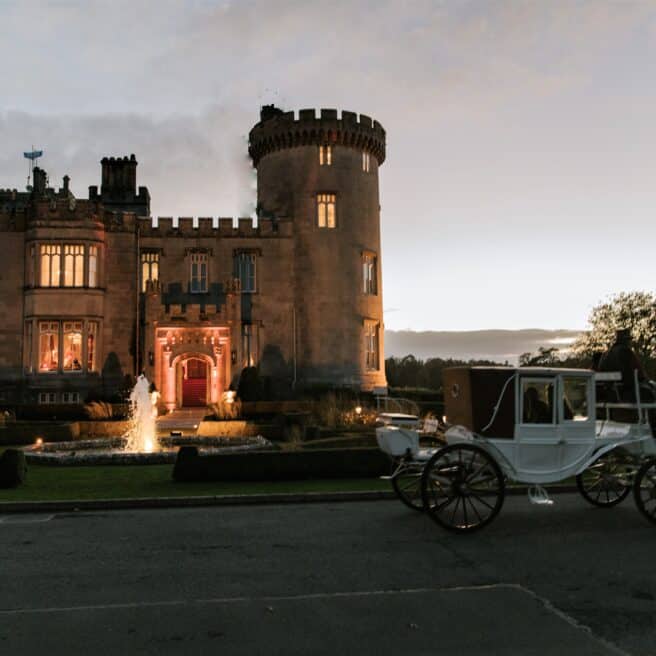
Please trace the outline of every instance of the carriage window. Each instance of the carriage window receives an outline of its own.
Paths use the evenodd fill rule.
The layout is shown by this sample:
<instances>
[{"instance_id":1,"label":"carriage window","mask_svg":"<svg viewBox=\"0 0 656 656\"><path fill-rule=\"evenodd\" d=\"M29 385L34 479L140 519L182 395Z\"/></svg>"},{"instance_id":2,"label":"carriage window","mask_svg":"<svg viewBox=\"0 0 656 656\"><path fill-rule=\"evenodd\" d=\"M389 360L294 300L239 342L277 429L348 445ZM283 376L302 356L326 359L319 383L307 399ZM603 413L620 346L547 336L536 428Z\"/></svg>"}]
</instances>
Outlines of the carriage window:
<instances>
[{"instance_id":1,"label":"carriage window","mask_svg":"<svg viewBox=\"0 0 656 656\"><path fill-rule=\"evenodd\" d=\"M552 381L545 382L534 380L530 381L524 380L522 383L522 424L550 424L554 423L553 401L554 395L554 385Z\"/></svg>"},{"instance_id":2,"label":"carriage window","mask_svg":"<svg viewBox=\"0 0 656 656\"><path fill-rule=\"evenodd\" d=\"M587 421L589 418L588 401L587 397L588 383L587 378L578 377L563 377L563 419L566 421Z\"/></svg>"}]
</instances>

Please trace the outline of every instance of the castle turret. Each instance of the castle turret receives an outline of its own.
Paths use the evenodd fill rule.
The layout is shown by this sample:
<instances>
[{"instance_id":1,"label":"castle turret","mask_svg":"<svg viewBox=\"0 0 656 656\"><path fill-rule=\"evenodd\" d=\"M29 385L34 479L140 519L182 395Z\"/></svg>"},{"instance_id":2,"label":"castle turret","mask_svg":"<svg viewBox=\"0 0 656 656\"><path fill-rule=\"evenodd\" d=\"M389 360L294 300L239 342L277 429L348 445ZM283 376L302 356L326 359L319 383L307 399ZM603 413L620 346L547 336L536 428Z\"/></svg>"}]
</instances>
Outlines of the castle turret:
<instances>
[{"instance_id":1,"label":"castle turret","mask_svg":"<svg viewBox=\"0 0 656 656\"><path fill-rule=\"evenodd\" d=\"M262 108L260 122L251 130L249 150L258 174L258 217L293 224L295 281L293 312L296 320L295 347L298 381L305 384L347 385L364 389L385 385L383 345L383 327L378 169L385 159L385 129L368 116L342 111L340 118L336 109L300 110L298 116L269 105Z\"/></svg>"}]
</instances>

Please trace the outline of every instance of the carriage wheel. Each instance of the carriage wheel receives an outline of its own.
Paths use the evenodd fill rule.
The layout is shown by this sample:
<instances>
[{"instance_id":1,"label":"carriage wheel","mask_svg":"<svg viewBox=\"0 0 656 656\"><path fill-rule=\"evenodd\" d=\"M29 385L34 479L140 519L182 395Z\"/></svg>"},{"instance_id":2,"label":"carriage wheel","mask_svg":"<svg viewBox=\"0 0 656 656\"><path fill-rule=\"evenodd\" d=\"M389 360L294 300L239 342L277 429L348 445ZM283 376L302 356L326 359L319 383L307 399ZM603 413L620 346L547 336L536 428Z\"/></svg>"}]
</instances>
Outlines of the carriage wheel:
<instances>
[{"instance_id":1,"label":"carriage wheel","mask_svg":"<svg viewBox=\"0 0 656 656\"><path fill-rule=\"evenodd\" d=\"M410 469L402 472L391 480L392 486L399 499L407 506L412 509L420 512L424 510L421 491L421 479L422 473L421 469Z\"/></svg>"},{"instance_id":2,"label":"carriage wheel","mask_svg":"<svg viewBox=\"0 0 656 656\"><path fill-rule=\"evenodd\" d=\"M626 498L631 489L631 464L627 459L626 455L616 449L604 454L580 474L576 476L577 488L586 501L598 507L609 508L618 504Z\"/></svg>"},{"instance_id":3,"label":"carriage wheel","mask_svg":"<svg viewBox=\"0 0 656 656\"><path fill-rule=\"evenodd\" d=\"M453 444L441 449L431 457L424 469L421 481L424 507L433 520L443 527L458 532L469 532L483 527L494 519L503 505L505 492L503 475L498 465L486 451L479 447L471 444Z\"/></svg>"},{"instance_id":4,"label":"carriage wheel","mask_svg":"<svg viewBox=\"0 0 656 656\"><path fill-rule=\"evenodd\" d=\"M634 484L634 497L638 508L644 516L652 522L656 523L656 459L651 459L644 463L638 471Z\"/></svg>"}]
</instances>

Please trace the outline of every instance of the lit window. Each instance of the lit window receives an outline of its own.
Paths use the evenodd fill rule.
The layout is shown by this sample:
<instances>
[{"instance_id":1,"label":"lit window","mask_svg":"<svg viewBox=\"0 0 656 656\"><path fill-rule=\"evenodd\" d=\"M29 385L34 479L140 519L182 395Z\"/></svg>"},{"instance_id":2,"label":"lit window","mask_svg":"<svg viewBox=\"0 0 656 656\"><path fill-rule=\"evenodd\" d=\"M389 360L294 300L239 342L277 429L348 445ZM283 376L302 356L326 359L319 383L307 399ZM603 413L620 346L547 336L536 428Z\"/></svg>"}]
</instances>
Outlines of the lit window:
<instances>
[{"instance_id":1,"label":"lit window","mask_svg":"<svg viewBox=\"0 0 656 656\"><path fill-rule=\"evenodd\" d=\"M374 322L365 324L365 358L366 368L370 370L379 370L378 355L378 325Z\"/></svg>"},{"instance_id":2,"label":"lit window","mask_svg":"<svg viewBox=\"0 0 656 656\"><path fill-rule=\"evenodd\" d=\"M256 281L256 255L253 253L238 253L235 258L235 276L239 279L242 293L255 293L257 288Z\"/></svg>"},{"instance_id":3,"label":"lit window","mask_svg":"<svg viewBox=\"0 0 656 656\"><path fill-rule=\"evenodd\" d=\"M363 151L362 156L362 169L365 173L370 171L370 154L367 152Z\"/></svg>"},{"instance_id":4,"label":"lit window","mask_svg":"<svg viewBox=\"0 0 656 656\"><path fill-rule=\"evenodd\" d=\"M319 228L336 228L336 198L335 194L318 194L317 199L317 223Z\"/></svg>"},{"instance_id":5,"label":"lit window","mask_svg":"<svg viewBox=\"0 0 656 656\"><path fill-rule=\"evenodd\" d=\"M141 255L142 292L146 291L148 281L155 282L159 280L159 253L153 252L143 252Z\"/></svg>"},{"instance_id":6,"label":"lit window","mask_svg":"<svg viewBox=\"0 0 656 656\"><path fill-rule=\"evenodd\" d=\"M87 328L87 371L96 371L96 350L98 330L98 322L93 321L88 323Z\"/></svg>"},{"instance_id":7,"label":"lit window","mask_svg":"<svg viewBox=\"0 0 656 656\"><path fill-rule=\"evenodd\" d=\"M376 295L377 293L376 256L374 254L363 254L363 293L367 295Z\"/></svg>"},{"instance_id":8,"label":"lit window","mask_svg":"<svg viewBox=\"0 0 656 656\"><path fill-rule=\"evenodd\" d=\"M82 321L65 321L63 324L63 369L66 371L82 371Z\"/></svg>"},{"instance_id":9,"label":"lit window","mask_svg":"<svg viewBox=\"0 0 656 656\"><path fill-rule=\"evenodd\" d=\"M84 267L84 245L78 245L66 244L64 247L64 286L69 287L79 287L83 286Z\"/></svg>"},{"instance_id":10,"label":"lit window","mask_svg":"<svg viewBox=\"0 0 656 656\"><path fill-rule=\"evenodd\" d=\"M59 322L39 322L39 371L44 372L58 371L59 361Z\"/></svg>"},{"instance_id":11,"label":"lit window","mask_svg":"<svg viewBox=\"0 0 656 656\"><path fill-rule=\"evenodd\" d=\"M256 365L257 361L257 326L252 324L244 324L242 327L242 343L243 367L251 367Z\"/></svg>"},{"instance_id":12,"label":"lit window","mask_svg":"<svg viewBox=\"0 0 656 656\"><path fill-rule=\"evenodd\" d=\"M206 253L191 253L191 293L206 293L208 288L207 285L208 282L207 277L208 257Z\"/></svg>"},{"instance_id":13,"label":"lit window","mask_svg":"<svg viewBox=\"0 0 656 656\"><path fill-rule=\"evenodd\" d=\"M89 246L89 276L88 287L98 287L98 246Z\"/></svg>"},{"instance_id":14,"label":"lit window","mask_svg":"<svg viewBox=\"0 0 656 656\"><path fill-rule=\"evenodd\" d=\"M42 244L40 247L40 278L41 286L46 287L56 287L60 286L61 246L52 244Z\"/></svg>"},{"instance_id":15,"label":"lit window","mask_svg":"<svg viewBox=\"0 0 656 656\"><path fill-rule=\"evenodd\" d=\"M320 145L319 148L319 164L322 166L330 166L332 163L332 145Z\"/></svg>"}]
</instances>

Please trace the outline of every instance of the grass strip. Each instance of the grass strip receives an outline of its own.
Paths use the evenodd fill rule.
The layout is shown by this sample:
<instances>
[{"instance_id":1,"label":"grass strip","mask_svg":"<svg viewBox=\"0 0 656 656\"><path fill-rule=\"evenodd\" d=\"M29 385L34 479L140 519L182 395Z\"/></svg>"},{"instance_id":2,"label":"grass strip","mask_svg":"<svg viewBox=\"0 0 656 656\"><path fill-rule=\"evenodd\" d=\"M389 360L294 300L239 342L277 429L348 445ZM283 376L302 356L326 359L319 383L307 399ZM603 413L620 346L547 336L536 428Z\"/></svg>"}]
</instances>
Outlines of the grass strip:
<instances>
[{"instance_id":1,"label":"grass strip","mask_svg":"<svg viewBox=\"0 0 656 656\"><path fill-rule=\"evenodd\" d=\"M183 483L175 482L172 478L173 465L124 466L118 465L89 467L53 467L41 465L29 465L26 483L16 489L0 489L0 502L117 499L263 494L366 491L390 490L389 482L376 479L329 479L298 481L254 482L213 482Z\"/></svg>"}]
</instances>

